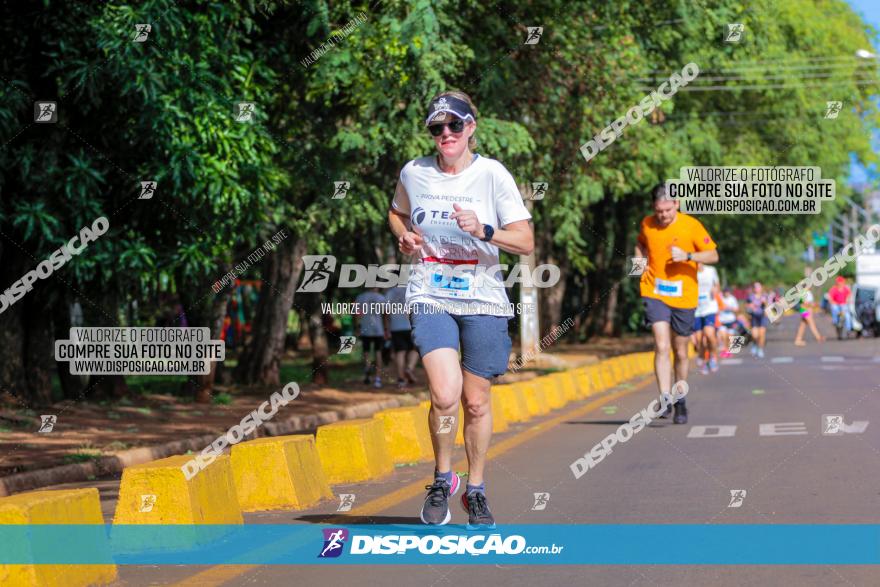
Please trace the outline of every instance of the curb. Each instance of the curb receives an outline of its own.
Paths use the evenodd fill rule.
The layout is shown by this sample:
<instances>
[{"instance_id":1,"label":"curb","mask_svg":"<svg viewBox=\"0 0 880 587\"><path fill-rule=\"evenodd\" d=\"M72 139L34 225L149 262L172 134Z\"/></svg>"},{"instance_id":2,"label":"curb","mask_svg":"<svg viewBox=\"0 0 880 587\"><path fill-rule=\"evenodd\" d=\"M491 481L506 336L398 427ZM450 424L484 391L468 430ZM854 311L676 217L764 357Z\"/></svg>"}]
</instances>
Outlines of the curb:
<instances>
[{"instance_id":1,"label":"curb","mask_svg":"<svg viewBox=\"0 0 880 587\"><path fill-rule=\"evenodd\" d=\"M63 483L87 481L92 477L121 474L124 468L192 451L197 454L226 431L218 429L218 432L152 446L131 449L102 457L91 462L65 465L34 471L19 473L0 478L0 497ZM337 410L330 410L304 416L297 416L278 422L267 422L243 440L249 440L264 436L281 436L313 430L321 425L349 419L368 418L377 412L389 408L415 405L429 397L427 390L401 397L363 403Z\"/></svg>"}]
</instances>

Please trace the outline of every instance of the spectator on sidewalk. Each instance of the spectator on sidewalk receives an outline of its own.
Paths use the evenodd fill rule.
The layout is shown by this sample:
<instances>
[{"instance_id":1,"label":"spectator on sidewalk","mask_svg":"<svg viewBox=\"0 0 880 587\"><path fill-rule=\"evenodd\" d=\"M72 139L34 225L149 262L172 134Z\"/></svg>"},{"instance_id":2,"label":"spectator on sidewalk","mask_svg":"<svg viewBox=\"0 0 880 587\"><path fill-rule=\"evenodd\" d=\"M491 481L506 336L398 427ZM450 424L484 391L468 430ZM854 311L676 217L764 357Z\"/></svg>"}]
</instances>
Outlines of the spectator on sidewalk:
<instances>
[{"instance_id":1,"label":"spectator on sidewalk","mask_svg":"<svg viewBox=\"0 0 880 587\"><path fill-rule=\"evenodd\" d=\"M386 338L390 338L390 333L385 329L383 320L384 308L386 301L385 297L379 292L379 288L373 288L358 295L355 301L357 305L356 319L359 323L360 335L364 355L364 383L369 385L371 377L374 373L373 386L378 389L382 387L382 371L383 367L382 350ZM371 352L373 356L372 362L370 358Z\"/></svg>"},{"instance_id":2,"label":"spectator on sidewalk","mask_svg":"<svg viewBox=\"0 0 880 587\"><path fill-rule=\"evenodd\" d=\"M395 363L397 374L397 382L398 388L403 389L409 384L413 384L417 381L414 376L414 369L419 359L419 355L412 340L410 323L408 314L403 311L407 287L403 285L390 289L386 297L389 304L389 312L386 316L387 329L390 330Z\"/></svg>"}]
</instances>

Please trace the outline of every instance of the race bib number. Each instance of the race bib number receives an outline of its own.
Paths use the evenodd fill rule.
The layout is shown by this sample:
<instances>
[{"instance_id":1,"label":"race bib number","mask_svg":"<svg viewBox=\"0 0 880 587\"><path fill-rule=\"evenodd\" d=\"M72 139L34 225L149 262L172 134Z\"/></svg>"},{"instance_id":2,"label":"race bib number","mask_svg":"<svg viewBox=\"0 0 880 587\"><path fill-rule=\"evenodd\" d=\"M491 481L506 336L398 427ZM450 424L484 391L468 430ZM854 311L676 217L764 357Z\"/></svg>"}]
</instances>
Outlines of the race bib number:
<instances>
[{"instance_id":1,"label":"race bib number","mask_svg":"<svg viewBox=\"0 0 880 587\"><path fill-rule=\"evenodd\" d=\"M473 297L476 265L462 264L448 265L436 263L428 266L428 286L432 295L451 298L468 298Z\"/></svg>"},{"instance_id":2,"label":"race bib number","mask_svg":"<svg viewBox=\"0 0 880 587\"><path fill-rule=\"evenodd\" d=\"M683 293L683 282L679 280L677 281L667 280L656 278L655 283L654 294L661 295L667 297L682 297Z\"/></svg>"}]
</instances>

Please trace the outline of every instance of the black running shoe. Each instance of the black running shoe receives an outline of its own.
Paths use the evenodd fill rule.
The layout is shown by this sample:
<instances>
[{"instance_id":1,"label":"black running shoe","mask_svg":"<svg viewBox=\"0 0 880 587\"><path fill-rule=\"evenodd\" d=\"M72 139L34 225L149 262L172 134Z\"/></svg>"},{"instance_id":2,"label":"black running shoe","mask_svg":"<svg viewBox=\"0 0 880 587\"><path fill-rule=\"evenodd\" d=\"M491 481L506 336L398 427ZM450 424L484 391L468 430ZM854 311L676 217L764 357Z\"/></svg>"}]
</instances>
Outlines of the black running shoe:
<instances>
[{"instance_id":1,"label":"black running shoe","mask_svg":"<svg viewBox=\"0 0 880 587\"><path fill-rule=\"evenodd\" d=\"M488 506L485 494L479 491L475 491L469 495L466 491L462 496L461 503L463 508L468 513L469 519L466 528L469 530L474 530L487 529L492 530L496 528L495 520Z\"/></svg>"},{"instance_id":2,"label":"black running shoe","mask_svg":"<svg viewBox=\"0 0 880 587\"><path fill-rule=\"evenodd\" d=\"M665 408L658 418L662 419L666 419L670 417L672 414L672 407L671 403L667 403Z\"/></svg>"},{"instance_id":3,"label":"black running shoe","mask_svg":"<svg viewBox=\"0 0 880 587\"><path fill-rule=\"evenodd\" d=\"M673 420L674 424L686 424L688 421L687 409L684 401L678 401L674 406L674 415Z\"/></svg>"},{"instance_id":4,"label":"black running shoe","mask_svg":"<svg viewBox=\"0 0 880 587\"><path fill-rule=\"evenodd\" d=\"M451 514L448 504L448 498L456 494L460 486L461 480L457 473L453 473L451 485L441 478L436 478L433 484L425 487L428 492L419 517L424 524L433 525L443 525L448 523L451 519Z\"/></svg>"}]
</instances>

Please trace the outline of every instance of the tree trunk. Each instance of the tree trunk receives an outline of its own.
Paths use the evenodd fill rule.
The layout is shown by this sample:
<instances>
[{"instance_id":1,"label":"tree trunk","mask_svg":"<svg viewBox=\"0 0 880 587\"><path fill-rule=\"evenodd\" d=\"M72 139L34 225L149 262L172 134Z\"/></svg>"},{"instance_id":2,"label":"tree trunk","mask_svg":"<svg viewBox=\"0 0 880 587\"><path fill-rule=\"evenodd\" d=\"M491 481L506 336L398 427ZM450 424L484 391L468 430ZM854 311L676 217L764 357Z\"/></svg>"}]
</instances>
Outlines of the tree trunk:
<instances>
[{"instance_id":1,"label":"tree trunk","mask_svg":"<svg viewBox=\"0 0 880 587\"><path fill-rule=\"evenodd\" d=\"M236 381L245 384L259 383L276 386L280 384L280 367L285 348L285 339L288 314L293 304L295 291L302 273L303 265L302 257L306 251L306 241L302 238L287 238L279 244L273 253L267 255L266 266L263 272L263 282L252 329L252 338L242 353L234 375Z\"/></svg>"},{"instance_id":2,"label":"tree trunk","mask_svg":"<svg viewBox=\"0 0 880 587\"><path fill-rule=\"evenodd\" d=\"M83 300L84 326L99 327L118 327L119 294L112 289L99 297L95 301ZM96 375L94 379L94 388L98 397L107 397L116 399L125 397L130 391L123 375Z\"/></svg>"},{"instance_id":3,"label":"tree trunk","mask_svg":"<svg viewBox=\"0 0 880 587\"><path fill-rule=\"evenodd\" d=\"M213 388L218 372L222 367L222 363L218 361L212 361L210 364L210 372L205 375L197 375L193 377L195 385L194 401L201 404L210 403L213 393ZM211 313L209 326L212 340L219 340L222 331L224 319L226 315L228 302L230 298L231 289L227 288L225 292L215 297L211 305Z\"/></svg>"},{"instance_id":4,"label":"tree trunk","mask_svg":"<svg viewBox=\"0 0 880 587\"><path fill-rule=\"evenodd\" d=\"M86 388L88 376L70 374L70 362L56 361L56 366L62 392L64 399L77 400ZM64 296L52 305L52 310L54 335L56 340L66 340L70 338L71 318L70 299Z\"/></svg>"},{"instance_id":5,"label":"tree trunk","mask_svg":"<svg viewBox=\"0 0 880 587\"><path fill-rule=\"evenodd\" d=\"M327 338L323 323L323 316L320 309L320 295L311 294L315 299L311 309L308 324L309 335L312 351L312 366L313 370L312 381L319 385L326 385L329 381L328 368L327 366L329 354L329 350Z\"/></svg>"},{"instance_id":6,"label":"tree trunk","mask_svg":"<svg viewBox=\"0 0 880 587\"><path fill-rule=\"evenodd\" d=\"M628 279L626 270L631 249L629 239L630 228L629 221L631 204L635 203L632 198L623 198L614 207L614 253L608 261L607 274L612 278L608 280L614 284L610 286L611 290L605 300L604 314L606 319L601 332L603 336L620 336L622 329L622 321L616 310L620 306L621 284L621 279Z\"/></svg>"},{"instance_id":7,"label":"tree trunk","mask_svg":"<svg viewBox=\"0 0 880 587\"><path fill-rule=\"evenodd\" d=\"M540 314L539 323L542 327L542 336L548 334L553 328L557 326L563 321L562 316L563 303L566 291L567 283L565 277L568 273L569 265L566 259L560 260L550 255L544 262L558 267L561 275L559 283L551 287L539 289L539 300Z\"/></svg>"},{"instance_id":8,"label":"tree trunk","mask_svg":"<svg viewBox=\"0 0 880 587\"><path fill-rule=\"evenodd\" d=\"M607 283L605 265L607 256L606 247L607 249L606 239L607 229L605 221L607 207L606 199L600 200L595 206L595 212L591 214L592 218L599 219L598 225L594 224L597 233L596 238L596 248L594 258L594 269L588 281L588 301L585 323L585 332L588 338L601 331L604 320L602 313L603 307L602 303L604 295L607 290Z\"/></svg>"},{"instance_id":9,"label":"tree trunk","mask_svg":"<svg viewBox=\"0 0 880 587\"><path fill-rule=\"evenodd\" d=\"M34 290L21 302L24 306L25 343L24 348L24 358L27 386L31 400L38 405L48 405L52 403L51 380L54 369L54 343L50 312L46 308L49 303L48 284L44 283L35 285Z\"/></svg>"}]
</instances>

